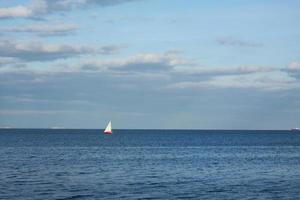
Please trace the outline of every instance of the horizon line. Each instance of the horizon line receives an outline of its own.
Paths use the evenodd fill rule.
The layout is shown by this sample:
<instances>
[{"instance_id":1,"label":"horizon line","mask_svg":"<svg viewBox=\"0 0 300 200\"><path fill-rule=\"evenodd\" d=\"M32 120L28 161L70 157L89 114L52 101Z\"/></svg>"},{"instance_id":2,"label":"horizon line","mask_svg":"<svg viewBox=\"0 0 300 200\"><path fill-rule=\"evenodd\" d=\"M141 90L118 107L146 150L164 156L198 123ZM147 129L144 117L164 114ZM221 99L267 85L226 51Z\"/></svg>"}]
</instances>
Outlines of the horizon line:
<instances>
[{"instance_id":1,"label":"horizon line","mask_svg":"<svg viewBox=\"0 0 300 200\"><path fill-rule=\"evenodd\" d=\"M207 128L203 129L199 128L116 128L113 130L182 130L201 131L285 131L289 130L289 131L293 128L287 129L217 129ZM41 129L58 130L103 130L106 128L55 128L48 127L46 128L25 128L7 127L0 127L0 130L5 129L3 130L12 129L30 129L37 130Z\"/></svg>"}]
</instances>

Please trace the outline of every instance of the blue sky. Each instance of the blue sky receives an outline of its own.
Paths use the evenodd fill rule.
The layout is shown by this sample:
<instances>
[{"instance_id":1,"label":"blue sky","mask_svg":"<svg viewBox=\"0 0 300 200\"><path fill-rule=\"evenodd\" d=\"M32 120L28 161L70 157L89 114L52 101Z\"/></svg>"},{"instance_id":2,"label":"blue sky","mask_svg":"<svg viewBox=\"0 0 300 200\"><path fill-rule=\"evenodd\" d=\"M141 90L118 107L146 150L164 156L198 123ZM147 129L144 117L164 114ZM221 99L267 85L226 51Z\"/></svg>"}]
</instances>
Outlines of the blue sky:
<instances>
[{"instance_id":1,"label":"blue sky","mask_svg":"<svg viewBox=\"0 0 300 200\"><path fill-rule=\"evenodd\" d=\"M287 129L300 126L300 50L299 1L255 0L251 1L233 0L226 1L142 0L18 0L0 1L0 127L37 128L61 127L68 128L103 128L108 120L112 120L115 128L177 128L200 129Z\"/></svg>"}]
</instances>

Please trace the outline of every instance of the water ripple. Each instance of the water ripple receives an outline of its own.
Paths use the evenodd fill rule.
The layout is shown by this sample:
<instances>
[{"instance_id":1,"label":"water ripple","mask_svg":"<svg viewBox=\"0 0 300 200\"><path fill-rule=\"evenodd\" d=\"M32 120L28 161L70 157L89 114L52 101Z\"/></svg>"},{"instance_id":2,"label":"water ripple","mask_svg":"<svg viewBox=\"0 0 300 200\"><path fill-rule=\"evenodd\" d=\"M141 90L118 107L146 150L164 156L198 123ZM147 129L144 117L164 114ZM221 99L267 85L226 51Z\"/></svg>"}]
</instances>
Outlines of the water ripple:
<instances>
[{"instance_id":1,"label":"water ripple","mask_svg":"<svg viewBox=\"0 0 300 200\"><path fill-rule=\"evenodd\" d=\"M299 187L300 183L300 137L294 134L272 132L264 133L225 133L219 132L198 134L187 131L165 133L153 132L137 132L131 133L127 131L117 133L110 138L105 138L96 131L90 130L82 130L72 133L66 133L61 130L55 130L59 133L48 132L38 133L18 130L18 133L0 133L0 199L6 200L17 199L23 200L32 199L144 199L213 199L217 200L230 199L297 199L300 195Z\"/></svg>"}]
</instances>

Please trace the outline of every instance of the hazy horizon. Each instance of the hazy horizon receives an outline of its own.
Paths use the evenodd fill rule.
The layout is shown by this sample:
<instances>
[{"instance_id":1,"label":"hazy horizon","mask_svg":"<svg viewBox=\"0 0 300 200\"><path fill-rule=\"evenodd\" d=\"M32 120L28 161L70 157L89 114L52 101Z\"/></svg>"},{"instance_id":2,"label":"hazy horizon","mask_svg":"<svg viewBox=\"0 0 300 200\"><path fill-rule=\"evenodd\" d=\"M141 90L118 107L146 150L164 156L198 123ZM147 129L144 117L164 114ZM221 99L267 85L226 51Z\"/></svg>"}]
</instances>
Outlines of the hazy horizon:
<instances>
[{"instance_id":1,"label":"hazy horizon","mask_svg":"<svg viewBox=\"0 0 300 200\"><path fill-rule=\"evenodd\" d=\"M0 2L0 127L25 128L48 128L55 127L97 129L103 129L110 119L113 123L113 128L140 129L205 129L228 130L285 130L300 126L300 28L298 24L300 2L295 0L279 1L280 0L252 1L233 0L225 1L191 1L175 0L171 1L147 0L13 0Z\"/></svg>"},{"instance_id":2,"label":"hazy horizon","mask_svg":"<svg viewBox=\"0 0 300 200\"><path fill-rule=\"evenodd\" d=\"M148 130L152 130L156 131L164 130L169 131L167 130L173 131L171 130L178 131L186 131L184 130L191 131L291 131L292 128L288 129L202 129L192 128L188 129L172 128L113 128L113 130L134 130L132 131L139 130L143 130L147 131ZM105 129L105 125L103 128L77 128L59 127L49 127L39 128L21 127L17 128L13 127L0 127L0 129L18 129L22 130L27 129L38 129L36 130L43 129L49 129L54 130L58 129L63 130L98 130L102 131ZM296 128L298 127L293 127Z\"/></svg>"}]
</instances>

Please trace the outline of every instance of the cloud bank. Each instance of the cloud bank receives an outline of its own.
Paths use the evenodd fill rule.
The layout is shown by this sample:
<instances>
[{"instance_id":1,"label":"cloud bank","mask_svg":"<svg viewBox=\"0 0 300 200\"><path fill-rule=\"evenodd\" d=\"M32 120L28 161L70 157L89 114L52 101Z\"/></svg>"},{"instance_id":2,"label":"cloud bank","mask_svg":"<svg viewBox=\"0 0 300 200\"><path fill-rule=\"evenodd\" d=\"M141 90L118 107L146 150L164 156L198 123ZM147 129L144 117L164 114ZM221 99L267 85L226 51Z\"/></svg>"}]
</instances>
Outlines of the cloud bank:
<instances>
[{"instance_id":1,"label":"cloud bank","mask_svg":"<svg viewBox=\"0 0 300 200\"><path fill-rule=\"evenodd\" d=\"M92 5L107 6L111 6L128 2L135 1L139 1L137 0L31 0L28 5L20 5L13 7L0 8L0 19L11 18L38 18L44 15L49 14L56 12L63 11L68 11L76 8L85 7Z\"/></svg>"},{"instance_id":2,"label":"cloud bank","mask_svg":"<svg viewBox=\"0 0 300 200\"><path fill-rule=\"evenodd\" d=\"M290 62L288 65L287 69L289 70L296 71L300 70L300 61L293 61L295 62Z\"/></svg>"},{"instance_id":3,"label":"cloud bank","mask_svg":"<svg viewBox=\"0 0 300 200\"><path fill-rule=\"evenodd\" d=\"M25 6L15 6L17 7L4 8L0 8L0 19L3 18L17 18L21 17L25 18L29 17L33 15L33 10Z\"/></svg>"},{"instance_id":4,"label":"cloud bank","mask_svg":"<svg viewBox=\"0 0 300 200\"><path fill-rule=\"evenodd\" d=\"M92 53L105 55L112 54L116 53L120 48L116 46L105 46L98 48L93 47L84 45L52 44L47 44L40 42L35 41L29 42L23 42L11 40L0 40L0 57L6 57L15 58L26 61L47 61L60 59L72 57L85 54L92 54Z\"/></svg>"},{"instance_id":5,"label":"cloud bank","mask_svg":"<svg viewBox=\"0 0 300 200\"><path fill-rule=\"evenodd\" d=\"M300 89L300 82L295 78L290 76L286 73L281 71L274 71L272 72L261 72L249 74L231 75L223 75L210 77L208 80L201 81L197 81L191 82L193 81L180 82L169 85L168 87L172 89L256 89L268 91L288 90L293 89Z\"/></svg>"},{"instance_id":6,"label":"cloud bank","mask_svg":"<svg viewBox=\"0 0 300 200\"><path fill-rule=\"evenodd\" d=\"M167 51L163 53L141 53L121 59L105 60L97 58L89 58L83 59L78 63L71 65L63 62L43 68L39 68L28 66L21 69L5 67L0 68L0 73L27 73L40 75L67 74L79 73L86 74L101 74L101 77L105 77L114 82L114 79L119 78L136 80L137 86L140 81L159 79L165 79L167 86L163 85L158 85L156 87L175 90L191 89L195 90L208 89L252 89L268 91L275 91L296 89L300 89L300 82L298 78L293 76L288 70L294 70L299 68L299 62L290 63L286 68L279 68L263 66L246 66L224 67L226 66L214 67L202 66L187 59L182 58L178 53L170 53ZM94 52L96 49L68 46L51 46L38 44L32 46L12 45L11 51L7 51L6 55L20 59L30 60L56 59L69 56ZM30 54L38 54L40 58L32 57ZM110 52L113 50L109 49L102 53ZM30 51L24 53L23 49ZM0 52L3 56L4 53Z\"/></svg>"},{"instance_id":7,"label":"cloud bank","mask_svg":"<svg viewBox=\"0 0 300 200\"><path fill-rule=\"evenodd\" d=\"M169 71L174 68L174 66L180 65L185 63L186 61L180 58L173 54L167 52L162 54L152 53L142 53L135 55L129 57L125 59L113 60L105 61L97 60L87 61L81 64L80 68L84 71L85 70L90 70L97 71L105 69L110 71L129 72L127 73L136 72L157 72L159 73Z\"/></svg>"},{"instance_id":8,"label":"cloud bank","mask_svg":"<svg viewBox=\"0 0 300 200\"><path fill-rule=\"evenodd\" d=\"M51 25L39 24L35 24L33 25L21 26L15 27L11 27L1 28L0 30L1 32L18 33L34 33L40 36L60 36L74 34L77 29L78 31L78 27L76 25L72 24L67 24Z\"/></svg>"}]
</instances>

